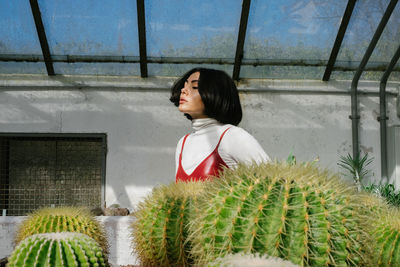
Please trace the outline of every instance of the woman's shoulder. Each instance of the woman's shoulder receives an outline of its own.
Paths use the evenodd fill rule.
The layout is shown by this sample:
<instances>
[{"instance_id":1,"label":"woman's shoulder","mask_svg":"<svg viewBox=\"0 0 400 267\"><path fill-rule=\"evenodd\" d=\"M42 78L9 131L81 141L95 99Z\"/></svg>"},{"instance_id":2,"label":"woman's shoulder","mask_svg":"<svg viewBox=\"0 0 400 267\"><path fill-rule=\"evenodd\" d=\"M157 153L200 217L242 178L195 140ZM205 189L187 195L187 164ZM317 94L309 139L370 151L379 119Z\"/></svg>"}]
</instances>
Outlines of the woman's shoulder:
<instances>
[{"instance_id":1,"label":"woman's shoulder","mask_svg":"<svg viewBox=\"0 0 400 267\"><path fill-rule=\"evenodd\" d=\"M229 136L237 138L254 138L249 132L242 128L238 126L227 124L226 127L227 125L226 129L228 129L226 135Z\"/></svg>"},{"instance_id":2,"label":"woman's shoulder","mask_svg":"<svg viewBox=\"0 0 400 267\"><path fill-rule=\"evenodd\" d=\"M227 158L232 158L236 162L250 162L253 160L257 162L269 161L269 158L260 144L248 131L240 127L236 126L232 126L226 133L221 143L221 148L220 152Z\"/></svg>"},{"instance_id":3,"label":"woman's shoulder","mask_svg":"<svg viewBox=\"0 0 400 267\"><path fill-rule=\"evenodd\" d=\"M179 139L177 145L178 143L178 145L183 143L183 140L186 139L184 138L190 134L186 134L184 135Z\"/></svg>"},{"instance_id":4,"label":"woman's shoulder","mask_svg":"<svg viewBox=\"0 0 400 267\"><path fill-rule=\"evenodd\" d=\"M252 147L259 147L260 145L256 138L246 130L242 128L237 126L231 125L231 127L227 131L221 142L222 147L227 147L227 149L248 149Z\"/></svg>"}]
</instances>

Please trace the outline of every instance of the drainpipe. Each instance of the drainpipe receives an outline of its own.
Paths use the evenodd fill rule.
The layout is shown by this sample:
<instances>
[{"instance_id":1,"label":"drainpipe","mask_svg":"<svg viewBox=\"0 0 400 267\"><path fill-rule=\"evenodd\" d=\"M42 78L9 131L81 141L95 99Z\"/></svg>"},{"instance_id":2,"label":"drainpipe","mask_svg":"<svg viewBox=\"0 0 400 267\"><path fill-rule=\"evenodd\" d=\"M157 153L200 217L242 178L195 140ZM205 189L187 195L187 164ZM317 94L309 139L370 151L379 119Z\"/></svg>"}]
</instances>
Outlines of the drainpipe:
<instances>
[{"instance_id":1,"label":"drainpipe","mask_svg":"<svg viewBox=\"0 0 400 267\"><path fill-rule=\"evenodd\" d=\"M388 182L388 178L387 155L387 136L386 132L387 128L387 124L386 122L388 118L386 115L386 87L387 81L397 62L400 57L400 44L396 52L388 66L385 72L382 76L380 83L380 89L379 93L380 99L380 116L377 118L380 123L380 129L381 151L381 178L383 182Z\"/></svg>"},{"instance_id":2,"label":"drainpipe","mask_svg":"<svg viewBox=\"0 0 400 267\"><path fill-rule=\"evenodd\" d=\"M382 18L366 51L354 76L352 81L351 88L351 116L349 117L352 121L352 134L353 156L354 159L359 156L359 138L358 129L359 121L360 117L358 113L358 109L357 92L358 82L365 67L385 27L398 1L399 0L391 0Z\"/></svg>"}]
</instances>

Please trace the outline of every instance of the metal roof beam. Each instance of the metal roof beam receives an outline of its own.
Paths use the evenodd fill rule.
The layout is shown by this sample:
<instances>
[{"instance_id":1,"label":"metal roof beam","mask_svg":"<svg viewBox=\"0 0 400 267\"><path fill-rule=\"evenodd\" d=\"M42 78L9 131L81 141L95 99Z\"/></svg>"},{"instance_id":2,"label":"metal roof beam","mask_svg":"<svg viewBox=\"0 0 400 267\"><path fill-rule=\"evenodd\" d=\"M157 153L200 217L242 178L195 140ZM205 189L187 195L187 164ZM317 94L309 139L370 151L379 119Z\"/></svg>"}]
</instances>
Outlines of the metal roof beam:
<instances>
[{"instance_id":1,"label":"metal roof beam","mask_svg":"<svg viewBox=\"0 0 400 267\"><path fill-rule=\"evenodd\" d=\"M246 34L248 19L251 0L243 0L242 5L242 7L240 23L237 42L236 50L235 59L232 78L234 79L232 80L239 80L240 68L243 56L243 51Z\"/></svg>"},{"instance_id":2,"label":"metal roof beam","mask_svg":"<svg viewBox=\"0 0 400 267\"><path fill-rule=\"evenodd\" d=\"M55 74L49 48L47 39L45 31L42 20L40 9L37 0L30 0L30 4L35 23L36 28L42 51L43 56L45 63L48 75L55 75Z\"/></svg>"},{"instance_id":3,"label":"metal roof beam","mask_svg":"<svg viewBox=\"0 0 400 267\"><path fill-rule=\"evenodd\" d=\"M136 56L106 56L84 55L52 55L52 62L77 63L140 63L140 57ZM316 67L327 66L327 60L312 60L272 59L243 59L241 65L254 66L291 66ZM147 63L164 64L206 64L229 65L234 64L234 59L226 58L201 58L179 57L147 57ZM43 62L43 55L15 54L0 54L0 62L5 62L9 61L14 62ZM345 71L353 71L358 70L359 62L337 61L332 70ZM371 62L363 69L366 71L385 71L387 67L387 63L383 62ZM400 66L396 66L392 71L400 71Z\"/></svg>"},{"instance_id":4,"label":"metal roof beam","mask_svg":"<svg viewBox=\"0 0 400 267\"><path fill-rule=\"evenodd\" d=\"M322 80L327 82L330 78L331 73L334 65L344 37L348 25L353 12L356 1L357 0L349 0L342 19L341 24L338 31L334 45L332 49L324 75Z\"/></svg>"},{"instance_id":5,"label":"metal roof beam","mask_svg":"<svg viewBox=\"0 0 400 267\"><path fill-rule=\"evenodd\" d=\"M352 136L353 154L353 158L356 159L359 155L359 135L358 130L360 115L359 117L358 111L357 88L359 80L364 69L367 64L370 57L376 45L379 40L382 33L398 1L399 0L391 0L379 24L365 53L355 74L352 81L351 88L351 114L350 118L352 121Z\"/></svg>"},{"instance_id":6,"label":"metal roof beam","mask_svg":"<svg viewBox=\"0 0 400 267\"><path fill-rule=\"evenodd\" d=\"M380 123L380 130L381 152L381 177L384 182L389 182L388 177L387 153L387 136L386 132L387 128L386 122L388 119L386 111L386 87L387 81L389 77L400 57L400 44L386 70L382 76L380 83L380 89L379 93L380 101L380 116L377 118Z\"/></svg>"},{"instance_id":7,"label":"metal roof beam","mask_svg":"<svg viewBox=\"0 0 400 267\"><path fill-rule=\"evenodd\" d=\"M147 77L148 75L147 62L146 39L145 18L145 11L144 0L137 0L137 9L138 29L140 60L140 67L141 77Z\"/></svg>"}]
</instances>

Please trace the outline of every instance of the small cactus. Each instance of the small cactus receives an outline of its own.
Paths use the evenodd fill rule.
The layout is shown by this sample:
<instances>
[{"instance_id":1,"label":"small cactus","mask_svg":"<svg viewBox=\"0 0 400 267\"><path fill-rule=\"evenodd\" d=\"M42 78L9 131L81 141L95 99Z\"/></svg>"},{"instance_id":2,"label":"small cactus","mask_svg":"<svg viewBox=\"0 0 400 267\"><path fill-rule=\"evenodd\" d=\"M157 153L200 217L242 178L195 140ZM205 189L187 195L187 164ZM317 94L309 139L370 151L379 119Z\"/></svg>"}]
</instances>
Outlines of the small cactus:
<instances>
[{"instance_id":1,"label":"small cactus","mask_svg":"<svg viewBox=\"0 0 400 267\"><path fill-rule=\"evenodd\" d=\"M61 232L57 233L48 233L31 235L19 243L9 258L8 267L52 266L62 267L66 266L70 267L85 266L89 267L108 266L107 262L100 247L95 240L83 234L67 232Z\"/></svg>"},{"instance_id":2,"label":"small cactus","mask_svg":"<svg viewBox=\"0 0 400 267\"><path fill-rule=\"evenodd\" d=\"M358 211L359 207L363 203L357 203L356 188L342 183L339 177L333 175L326 171L321 171L313 164L293 164L269 163L259 165L247 166L243 165L234 170L226 170L220 178L206 184L203 195L199 203L199 212L191 219L189 240L192 244L192 252L198 265L203 265L227 254L244 253L254 253L265 254L285 259L301 266L356 266L369 264L368 246L362 246L369 240L367 235L358 227L360 218Z\"/></svg>"},{"instance_id":3,"label":"small cactus","mask_svg":"<svg viewBox=\"0 0 400 267\"><path fill-rule=\"evenodd\" d=\"M271 257L267 255L249 254L230 254L220 258L218 258L213 262L207 264L207 267L244 267L242 266L251 267L301 267L298 265L296 265L288 261L275 257Z\"/></svg>"},{"instance_id":4,"label":"small cactus","mask_svg":"<svg viewBox=\"0 0 400 267\"><path fill-rule=\"evenodd\" d=\"M190 265L192 261L189 256L190 244L186 242L187 236L187 224L190 213L196 212L194 205L198 196L202 191L203 183L199 182L180 182L166 185L154 189L150 196L140 203L137 210L131 215L137 217L132 226L133 234L133 247L141 262L142 266L186 266Z\"/></svg>"},{"instance_id":5,"label":"small cactus","mask_svg":"<svg viewBox=\"0 0 400 267\"><path fill-rule=\"evenodd\" d=\"M108 248L105 232L103 228L100 224L90 213L87 209L78 207L59 207L57 208L46 208L40 209L29 215L27 219L22 222L17 231L15 242L17 244L25 238L34 234L58 232L76 232L88 235L98 242L103 249L104 253L108 254Z\"/></svg>"}]
</instances>

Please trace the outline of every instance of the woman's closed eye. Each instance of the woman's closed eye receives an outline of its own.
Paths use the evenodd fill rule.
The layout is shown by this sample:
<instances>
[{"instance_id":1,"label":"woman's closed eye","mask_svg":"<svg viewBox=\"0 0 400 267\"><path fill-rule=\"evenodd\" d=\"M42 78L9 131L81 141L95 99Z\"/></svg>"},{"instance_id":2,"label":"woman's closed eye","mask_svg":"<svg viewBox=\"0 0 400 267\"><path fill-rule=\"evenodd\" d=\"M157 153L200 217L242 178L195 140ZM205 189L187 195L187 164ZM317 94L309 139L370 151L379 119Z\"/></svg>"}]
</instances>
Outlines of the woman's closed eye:
<instances>
[{"instance_id":1,"label":"woman's closed eye","mask_svg":"<svg viewBox=\"0 0 400 267\"><path fill-rule=\"evenodd\" d=\"M198 89L198 82L200 81L196 80L192 80L191 83L191 87L194 89Z\"/></svg>"}]
</instances>

